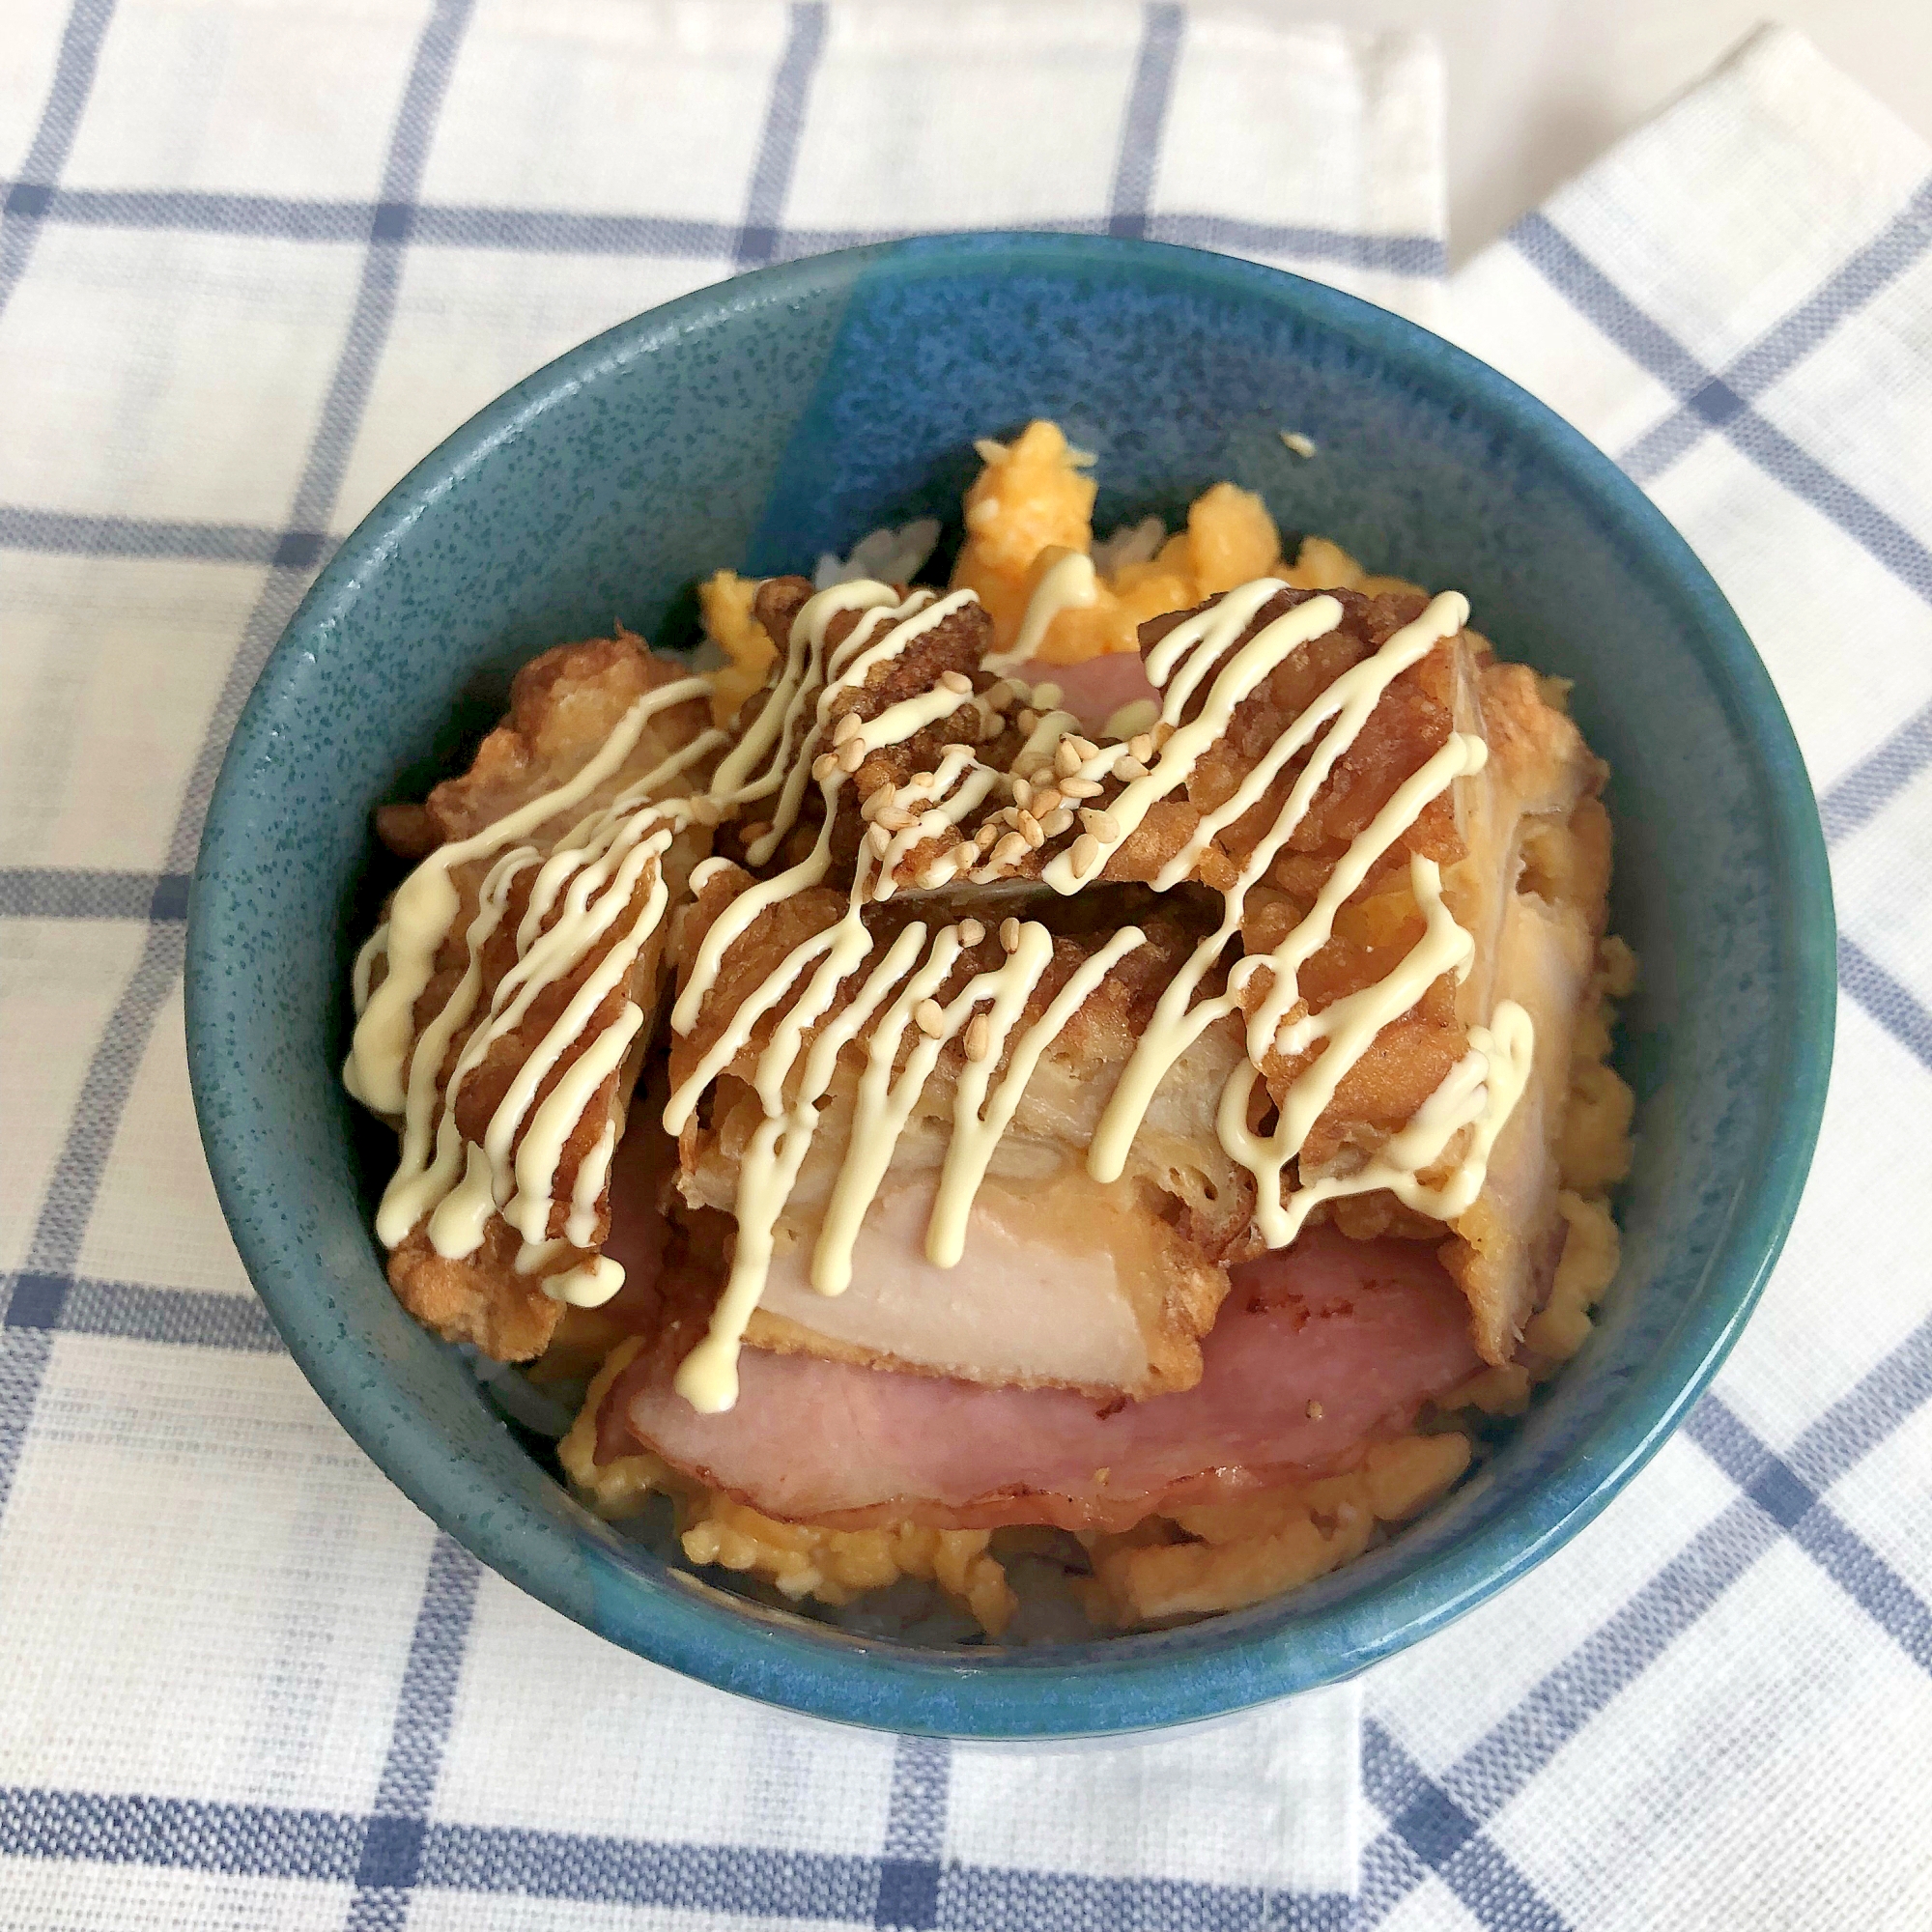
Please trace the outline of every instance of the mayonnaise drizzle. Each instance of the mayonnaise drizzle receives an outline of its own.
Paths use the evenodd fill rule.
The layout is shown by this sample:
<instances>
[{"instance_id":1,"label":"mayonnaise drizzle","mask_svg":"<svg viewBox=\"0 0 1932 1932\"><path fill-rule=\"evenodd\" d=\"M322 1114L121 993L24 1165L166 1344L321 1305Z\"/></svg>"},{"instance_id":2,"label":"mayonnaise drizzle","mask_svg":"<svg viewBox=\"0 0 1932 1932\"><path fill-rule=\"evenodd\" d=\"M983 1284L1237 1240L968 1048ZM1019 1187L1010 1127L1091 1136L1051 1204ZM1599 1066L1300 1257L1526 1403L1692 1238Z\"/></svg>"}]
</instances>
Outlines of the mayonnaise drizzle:
<instances>
[{"instance_id":1,"label":"mayonnaise drizzle","mask_svg":"<svg viewBox=\"0 0 1932 1932\"><path fill-rule=\"evenodd\" d=\"M582 802L624 763L652 713L704 692L690 679L642 698L576 779L418 867L355 963L356 1035L345 1079L358 1098L403 1117L403 1154L377 1219L391 1246L428 1214L431 1244L447 1257L473 1253L494 1211L525 1237L518 1267L534 1273L591 1244L618 1128L613 1119L577 1166L560 1238L551 1236L557 1168L592 1096L634 1050L644 1014L627 999L533 1107L536 1094L665 921L668 896L660 862L678 831L771 800L769 823L746 846L751 864L765 865L798 823L808 781L819 783L824 814L810 853L728 901L697 946L671 1018L680 1035L696 1027L730 947L767 911L826 879L841 796L860 761L971 705L977 740L946 749L935 769L895 787L861 849L843 916L799 944L733 1011L668 1098L663 1122L675 1135L765 1017L796 992L756 1061L752 1085L764 1115L739 1163L734 1264L705 1336L677 1371L677 1389L705 1413L736 1402L738 1347L765 1285L780 1220L810 1150L842 1052L864 1047L850 1129L810 1258L810 1280L826 1295L850 1286L856 1238L946 1046L972 1030L953 1082L952 1129L925 1235L929 1261L958 1264L974 1199L1041 1058L1144 932L1126 926L1082 963L1031 1025L1019 1026L1055 954L1048 928L1023 921L1000 960L936 1006L968 943L959 925L907 924L878 960L864 910L893 895L907 856L934 840L943 854L916 875L921 888L1009 876L1011 867L948 839L991 795L1057 754L1094 793L1123 756L1119 744L1061 750L1078 727L1069 712L1039 714L1007 775L978 758L977 739L1000 730L989 696L937 682L853 728L838 701L974 598L857 581L817 593L799 611L767 699L696 799L653 800L654 791L724 740L711 731L572 829L546 857L520 840ZM1528 1080L1534 1031L1522 1009L1504 1001L1410 1123L1353 1170L1285 1182L1314 1125L1372 1041L1443 973L1466 976L1474 944L1446 910L1435 863L1412 853L1408 872L1424 933L1385 978L1311 1014L1300 1010L1299 969L1331 938L1337 912L1433 801L1488 756L1482 738L1454 732L1351 841L1305 916L1272 951L1238 959L1218 995L1200 990L1240 929L1247 894L1262 881L1394 680L1464 624L1466 601L1448 592L1318 696L1159 872L1157 891L1188 880L1217 835L1254 809L1297 754L1309 753L1281 809L1224 896L1223 919L1168 983L1104 1111L1087 1160L1094 1179L1117 1180L1160 1082L1208 1025L1245 1009L1247 1056L1223 1086L1216 1131L1258 1182L1257 1226L1270 1247L1287 1244L1320 1202L1379 1187L1438 1219L1460 1215L1482 1188L1491 1150ZM1052 855L1042 876L1062 895L1082 890L1162 799L1181 790L1243 701L1293 652L1341 623L1335 597L1311 597L1242 639L1284 582L1266 577L1179 624L1147 655L1149 679L1161 691L1159 753L1110 800L1095 831ZM643 903L512 1081L478 1144L454 1125L461 1087L544 989L578 967L643 890ZM451 868L497 854L466 937L467 972L410 1051L413 1009L459 906ZM519 879L534 866L517 955L459 1055L437 1114L436 1077L481 994L481 959ZM1042 576L1009 662L1031 657L1058 611L1094 601L1092 559L1070 552ZM601 1259L542 1279L553 1297L588 1307L617 1292L623 1269ZM1270 1054L1290 1062L1319 1047L1282 1094L1266 1134L1248 1124ZM1462 1152L1433 1187L1422 1180L1461 1141ZM694 894L726 862L711 860L692 871ZM858 618L835 648L828 633L843 613Z\"/></svg>"},{"instance_id":2,"label":"mayonnaise drizzle","mask_svg":"<svg viewBox=\"0 0 1932 1932\"><path fill-rule=\"evenodd\" d=\"M360 1018L344 1082L365 1101L404 1073L400 1160L377 1213L377 1233L392 1248L426 1217L431 1247L450 1260L475 1253L496 1211L523 1237L518 1271L537 1274L560 1253L591 1245L616 1127L612 1120L578 1168L561 1241L550 1236L557 1168L591 1100L630 1054L645 1015L628 999L593 1033L592 1022L662 924L669 897L660 863L673 837L694 815L690 800L654 802L654 794L724 741L723 732L703 731L566 832L547 857L517 839L579 805L621 768L654 714L707 694L707 681L694 677L661 688L639 700L575 778L467 839L433 853L397 891L388 923L357 960ZM642 891L643 904L519 1068L476 1144L457 1126L457 1105L465 1083L496 1044L521 1024L538 994L574 973ZM461 902L450 873L458 864L499 854L479 888L477 909L465 934L466 971L442 1007L394 1060L395 1018L406 1028ZM481 990L483 952L502 921L512 886L536 867L515 939L517 959L495 988L489 1012L471 1029L440 1095L436 1086L454 1037L473 1018ZM612 1264L592 1277L574 1271L572 1295L611 1293L622 1272ZM574 1049L578 1050L539 1104L537 1090ZM385 980L368 992L377 957L386 957Z\"/></svg>"},{"instance_id":3,"label":"mayonnaise drizzle","mask_svg":"<svg viewBox=\"0 0 1932 1932\"><path fill-rule=\"evenodd\" d=\"M1089 554L1068 550L1045 570L1031 595L1012 647L1007 652L986 657L983 668L1000 674L1034 659L1056 618L1064 610L1091 608L1098 599L1095 568Z\"/></svg>"},{"instance_id":4,"label":"mayonnaise drizzle","mask_svg":"<svg viewBox=\"0 0 1932 1932\"><path fill-rule=\"evenodd\" d=\"M398 1115L405 1107L404 1068L412 1051L413 1008L430 980L436 954L460 910L460 896L449 875L457 866L495 854L587 798L597 786L620 769L653 716L677 704L709 695L709 681L696 676L661 687L638 699L600 749L572 779L467 838L442 846L417 866L395 894L390 909L384 950L386 972L359 1015L343 1079L352 1095L376 1112Z\"/></svg>"}]
</instances>

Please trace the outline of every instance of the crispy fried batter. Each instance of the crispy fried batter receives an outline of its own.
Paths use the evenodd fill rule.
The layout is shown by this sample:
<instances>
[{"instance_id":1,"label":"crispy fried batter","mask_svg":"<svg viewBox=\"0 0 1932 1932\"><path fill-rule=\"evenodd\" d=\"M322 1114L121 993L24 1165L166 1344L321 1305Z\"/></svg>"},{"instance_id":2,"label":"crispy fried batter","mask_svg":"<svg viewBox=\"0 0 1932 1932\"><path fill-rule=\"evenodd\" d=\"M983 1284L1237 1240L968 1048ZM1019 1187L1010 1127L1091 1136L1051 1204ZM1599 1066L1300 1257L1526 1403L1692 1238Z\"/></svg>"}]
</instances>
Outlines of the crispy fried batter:
<instances>
[{"instance_id":1,"label":"crispy fried batter","mask_svg":"<svg viewBox=\"0 0 1932 1932\"><path fill-rule=\"evenodd\" d=\"M422 808L386 809L382 830L418 856L475 834L573 778L601 748L639 698L688 674L621 630L616 637L553 649L523 668L513 683L508 718L483 740L468 772L437 786ZM389 1254L389 1280L406 1308L447 1339L469 1341L500 1359L526 1359L544 1350L563 1307L542 1291L541 1280L595 1257L610 1225L608 1181L596 1197L594 1236L585 1243L562 1244L567 1208L581 1166L613 1122L619 1133L648 1031L619 1067L601 1082L566 1140L556 1169L548 1236L559 1244L532 1273L516 1269L525 1243L499 1214L490 1214L475 1251L456 1259L437 1253L421 1221ZM693 828L640 874L628 903L574 967L536 994L521 1021L495 1040L460 1088L454 1118L465 1139L478 1143L514 1079L644 906L661 874L673 900L703 848L704 834ZM622 766L580 803L538 829L528 841L540 854L694 738L706 722L701 696L655 714ZM470 1018L447 1041L437 1082L437 1114L458 1060L525 950L516 941L537 874L532 866L512 881L502 916L479 953L481 991ZM622 979L588 1014L585 1025L534 1089L510 1148L514 1153L541 1103L568 1073L582 1046L629 1002L655 1010L664 960L663 922ZM494 856L460 863L450 874L460 903L413 1012L417 1036L440 1013L470 965L468 939ZM538 923L543 931L560 915L558 906Z\"/></svg>"}]
</instances>

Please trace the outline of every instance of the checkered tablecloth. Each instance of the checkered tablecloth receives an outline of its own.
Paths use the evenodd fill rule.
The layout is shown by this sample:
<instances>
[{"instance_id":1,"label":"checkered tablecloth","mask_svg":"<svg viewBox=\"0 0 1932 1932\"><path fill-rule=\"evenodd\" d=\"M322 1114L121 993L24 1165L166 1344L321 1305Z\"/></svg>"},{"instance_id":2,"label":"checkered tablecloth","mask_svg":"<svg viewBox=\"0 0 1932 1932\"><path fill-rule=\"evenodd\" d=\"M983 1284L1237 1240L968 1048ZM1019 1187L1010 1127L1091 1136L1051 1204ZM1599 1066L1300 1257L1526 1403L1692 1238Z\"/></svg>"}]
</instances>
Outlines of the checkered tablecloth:
<instances>
[{"instance_id":1,"label":"checkered tablecloth","mask_svg":"<svg viewBox=\"0 0 1932 1932\"><path fill-rule=\"evenodd\" d=\"M1932 1175L1932 156L1793 37L1774 32L1445 284L1439 71L1426 44L1279 23L1260 6L771 5L758 0L14 0L0 22L0 1927L839 1927L1080 1928L1924 1926L1932 1908L1932 1269L1916 1236ZM1778 679L1823 798L1843 925L1838 1065L1812 1187L1763 1310L1691 1424L1585 1535L1499 1600L1358 1684L1179 1739L1064 1751L997 1751L841 1733L765 1714L615 1652L485 1573L387 1487L307 1391L246 1290L202 1166L187 1098L179 999L185 879L220 750L256 670L319 562L403 469L507 383L596 328L736 269L891 232L999 223L1157 236L1278 261L1449 328L1577 420L1652 491L1718 573Z\"/></svg>"}]
</instances>

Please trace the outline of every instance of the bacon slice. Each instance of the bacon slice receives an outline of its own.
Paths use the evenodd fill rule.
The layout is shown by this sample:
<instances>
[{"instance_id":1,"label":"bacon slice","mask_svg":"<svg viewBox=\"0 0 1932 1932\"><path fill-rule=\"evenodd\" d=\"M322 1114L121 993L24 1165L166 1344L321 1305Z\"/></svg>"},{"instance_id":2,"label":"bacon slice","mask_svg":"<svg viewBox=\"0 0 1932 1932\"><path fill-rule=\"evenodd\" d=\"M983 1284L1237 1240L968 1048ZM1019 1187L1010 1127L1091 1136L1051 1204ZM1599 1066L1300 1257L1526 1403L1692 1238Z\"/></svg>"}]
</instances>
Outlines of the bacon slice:
<instances>
[{"instance_id":1,"label":"bacon slice","mask_svg":"<svg viewBox=\"0 0 1932 1932\"><path fill-rule=\"evenodd\" d=\"M1293 1247L1233 1269L1234 1287L1204 1348L1205 1373L1191 1391L1104 1406L1065 1390L1000 1388L748 1350L741 1361L741 1401L726 1414L700 1416L672 1391L673 1367L700 1331L700 1316L682 1317L612 1384L598 1421L600 1463L645 1446L687 1474L776 1517L853 1527L900 1519L951 1528L1033 1523L1119 1531L1150 1514L1334 1467L1366 1442L1406 1432L1428 1398L1445 1391L1478 1369L1463 1297L1426 1245L1390 1239L1360 1243L1317 1228Z\"/></svg>"},{"instance_id":2,"label":"bacon slice","mask_svg":"<svg viewBox=\"0 0 1932 1932\"><path fill-rule=\"evenodd\" d=\"M1143 657L1136 651L1116 651L1063 666L1034 659L1018 667L1012 674L1031 683L1055 683L1062 689L1061 706L1078 717L1084 725L1099 730L1120 707L1140 700L1158 702L1159 694L1146 675Z\"/></svg>"}]
</instances>

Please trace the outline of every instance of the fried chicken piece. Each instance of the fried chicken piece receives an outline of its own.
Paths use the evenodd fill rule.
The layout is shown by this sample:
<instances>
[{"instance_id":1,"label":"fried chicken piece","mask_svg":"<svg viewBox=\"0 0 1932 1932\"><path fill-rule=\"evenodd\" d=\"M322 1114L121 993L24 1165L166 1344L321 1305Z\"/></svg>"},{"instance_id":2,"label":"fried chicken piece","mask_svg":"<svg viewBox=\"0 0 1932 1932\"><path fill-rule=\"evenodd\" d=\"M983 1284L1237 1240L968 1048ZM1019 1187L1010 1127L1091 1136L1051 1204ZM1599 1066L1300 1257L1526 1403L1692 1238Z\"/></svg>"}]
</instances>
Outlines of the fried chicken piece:
<instances>
[{"instance_id":1,"label":"fried chicken piece","mask_svg":"<svg viewBox=\"0 0 1932 1932\"><path fill-rule=\"evenodd\" d=\"M1253 1191L1213 1132L1213 1106L1242 1049L1233 1021L1208 1033L1164 1084L1136 1139L1126 1176L1105 1187L1087 1176L1084 1152L1118 1076L1174 967L1197 936L1154 901L1138 910L1148 941L1125 954L1053 1037L1027 1082L968 1217L964 1256L949 1270L925 1260L922 1238L954 1129L955 1097L969 1060L964 1033L945 1043L892 1152L890 1169L855 1240L849 1287L832 1297L814 1291L810 1274L835 1185L852 1146L859 1090L871 1052L872 1031L842 1046L808 1152L782 1210L765 1292L746 1336L753 1347L1001 1383L1079 1387L1101 1397L1188 1386L1199 1376L1199 1345L1226 1291L1222 1260L1246 1237ZM754 1085L760 1058L802 997L803 978L753 1025L718 1073L707 1109L682 1130L680 1191L691 1208L736 1209L744 1157L766 1113ZM843 896L822 889L779 901L729 947L692 1031L672 1041L671 1084L690 1079L755 991L793 950L847 916ZM1113 933L1117 920L1087 903L1088 929L1064 931L990 1067L994 1087L1008 1071L1012 1049ZM927 903L877 907L865 914L871 950L807 1029L784 1086L794 1100L810 1045L847 1011L866 979L917 913L942 921L945 911ZM712 923L753 882L748 873L719 871L706 880L680 939L682 973ZM1006 958L999 935L982 923L929 996L941 1008ZM900 1072L923 1036L911 1025L897 1040L891 1065Z\"/></svg>"},{"instance_id":2,"label":"fried chicken piece","mask_svg":"<svg viewBox=\"0 0 1932 1932\"><path fill-rule=\"evenodd\" d=\"M618 1136L658 1002L668 917L709 835L691 824L626 870L618 864L584 905L566 887L530 916L544 860L622 792L696 748L707 712L701 690L650 715L628 753L603 777L523 835L446 867L456 901L407 1017L404 1070L423 1049L438 1055L433 1077L419 1093L413 1144L397 1096L369 1096L405 1132L404 1160L419 1175L440 1155L440 1184L400 1174L384 1201L391 1284L406 1308L446 1339L471 1342L499 1360L526 1359L543 1351L564 1307L543 1286L594 1261L609 1226L609 1183L599 1176ZM514 680L508 718L483 740L468 772L436 787L422 807L384 808L379 827L386 840L422 859L481 833L584 773L639 701L688 675L621 631L615 638L561 647L533 660ZM636 1032L567 1118L549 1175L538 1177L523 1157L532 1133L554 1138L569 1094L547 1115L546 1102L586 1072L585 1057L628 1025ZM531 963L543 941L567 917L602 925L565 969L548 977ZM501 1110L515 1124L493 1156L518 1191L502 1200L465 1184ZM389 952L374 946L368 992L373 1005L389 977ZM498 878L486 910L485 885L513 842L527 858ZM704 777L703 756L672 774L681 787ZM554 1028L570 1036L552 1053L544 1048ZM532 1086L524 1077L534 1060L546 1067ZM581 887L596 877L588 866L576 872ZM446 1100L460 1065L453 1114Z\"/></svg>"},{"instance_id":3,"label":"fried chicken piece","mask_svg":"<svg viewBox=\"0 0 1932 1932\"><path fill-rule=\"evenodd\" d=\"M1395 678L1321 786L1243 912L1242 944L1250 954L1269 953L1308 913L1351 841L1456 730L1485 740L1488 758L1427 804L1345 901L1329 940L1299 969L1296 1015L1318 1012L1382 980L1423 934L1424 915L1408 880L1412 856L1440 866L1444 905L1474 942L1467 978L1439 975L1348 1070L1303 1142L1295 1172L1300 1184L1356 1171L1410 1122L1469 1049L1471 1026L1486 1025L1503 1000L1522 1006L1536 1029L1532 1077L1492 1153L1482 1195L1451 1223L1442 1257L1469 1298L1478 1348L1492 1364L1510 1360L1529 1316L1547 1293L1563 1245L1556 1157L1575 1034L1606 913L1608 823L1595 796L1605 772L1534 672L1496 662L1485 639L1463 629ZM1228 730L1200 761L1187 789L1203 811L1224 805L1308 704L1421 613L1421 593L1287 590L1263 605L1233 648L1319 593L1342 606L1340 625L1291 653L1236 710ZM1336 1224L1357 1237L1438 1233L1440 1225L1383 1191L1340 1198L1331 1208ZM1234 867L1245 862L1273 825L1310 753L1293 756L1260 800L1218 836L1218 855ZM1262 1067L1277 1106L1327 1048L1322 1040L1297 1055L1270 1050ZM1273 981L1267 972L1250 980L1244 1003L1255 1011ZM1142 627L1150 650L1190 612ZM1548 855L1530 867L1526 849Z\"/></svg>"}]
</instances>

